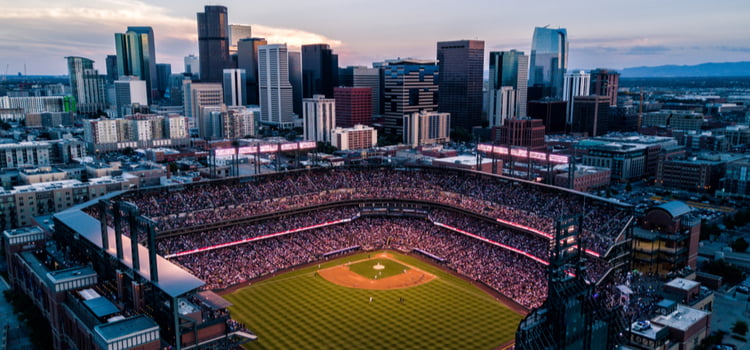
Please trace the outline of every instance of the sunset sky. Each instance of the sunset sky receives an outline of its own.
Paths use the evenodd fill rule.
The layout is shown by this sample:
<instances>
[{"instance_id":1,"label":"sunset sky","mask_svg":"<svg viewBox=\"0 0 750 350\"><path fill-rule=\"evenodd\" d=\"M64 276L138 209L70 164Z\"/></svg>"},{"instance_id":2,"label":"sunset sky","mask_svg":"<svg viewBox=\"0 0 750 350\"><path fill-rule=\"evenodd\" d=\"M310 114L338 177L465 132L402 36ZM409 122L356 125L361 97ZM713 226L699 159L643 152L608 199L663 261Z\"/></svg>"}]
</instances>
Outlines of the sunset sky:
<instances>
[{"instance_id":1,"label":"sunset sky","mask_svg":"<svg viewBox=\"0 0 750 350\"><path fill-rule=\"evenodd\" d=\"M706 0L548 1L467 0L463 1L423 0L398 1L326 0L311 1L281 0L252 0L209 4L228 6L230 24L248 24L253 26L253 35L267 38L270 43L287 43L294 51L303 43L329 43L339 55L339 65L369 65L374 61L398 57L435 58L436 42L461 39L480 39L486 42L485 56L489 51L515 49L529 52L534 26L567 27L570 45L569 69L616 68L670 64L693 64L712 62L750 61L750 0ZM157 63L171 63L173 72L182 72L184 55L197 54L196 14L209 2L188 0L137 1L133 0L30 0L18 1L0 0L0 66L11 74L22 72L26 64L27 74L67 74L64 56L82 56L94 59L100 72L105 72L104 57L114 53L114 33L125 31L127 26L153 26L155 34Z\"/></svg>"}]
</instances>

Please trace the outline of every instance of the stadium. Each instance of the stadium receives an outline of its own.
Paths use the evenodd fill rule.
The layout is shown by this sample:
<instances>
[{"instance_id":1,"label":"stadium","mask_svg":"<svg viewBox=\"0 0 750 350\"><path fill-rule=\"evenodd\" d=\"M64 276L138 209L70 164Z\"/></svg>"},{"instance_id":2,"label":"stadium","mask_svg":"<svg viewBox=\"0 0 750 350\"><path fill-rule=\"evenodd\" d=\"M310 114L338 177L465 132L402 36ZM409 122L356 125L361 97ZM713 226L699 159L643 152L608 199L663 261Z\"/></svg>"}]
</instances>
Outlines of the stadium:
<instances>
[{"instance_id":1,"label":"stadium","mask_svg":"<svg viewBox=\"0 0 750 350\"><path fill-rule=\"evenodd\" d=\"M510 346L520 318L543 305L547 295L547 274L556 223L562 218L580 214L580 241L586 281L605 296L622 268L627 268L629 249L628 226L633 219L630 207L598 197L536 183L471 171L437 168L348 167L328 169L312 169L128 192L89 205L76 214L100 219L102 228L112 225L115 229L96 230L103 238L94 240L103 251L132 250L129 267L137 271L129 276L115 275L112 284L142 283L138 300L152 316L168 302L159 301L157 289L163 288L141 271L155 264L142 263L128 237L149 247L149 260L156 262L163 257L202 282L173 293L198 304L190 295L201 294L205 300L208 290L223 295L230 303L217 295L213 308L233 313L226 323L248 335L256 332L258 340L245 345L249 348L318 348L347 343L349 348L371 348L373 344L402 345L417 334L434 335L402 348L500 348ZM393 336L368 337L364 332L326 333L340 328L343 321L352 329L378 321L354 318L323 317L294 329L294 312L310 307L294 307L292 295L279 298L277 294L299 289L310 290L309 283L326 284L319 294L336 294L330 285L352 292L359 302L345 313L356 314L369 304L388 299L388 307L379 311L379 317L390 319L384 331ZM430 291L437 281L451 281L450 286L464 292L455 296L476 309L463 316L457 307L445 309L450 300L439 297L451 291ZM200 326L192 326L193 337L185 340L186 328L177 317L154 320L180 332L182 349L198 343ZM450 327L465 333L477 328L484 319L491 320L481 334L434 337ZM358 261L366 272L331 278L329 269L345 266L354 272ZM75 231L72 214L64 213L54 217L55 225ZM263 294L264 286L281 284L283 280L295 281L296 276L307 285L297 288L294 284ZM369 276L374 265L397 264L389 276ZM310 305L326 302L320 295L303 300ZM435 300L417 309L413 304L422 299ZM125 249L107 242L126 239ZM255 318L269 304L281 305ZM413 333L397 331L412 326L419 329ZM448 310L432 319L427 313ZM391 324L403 317L407 325ZM498 335L474 342L491 332ZM400 314L406 307L413 308L410 314ZM385 258L373 265L373 256ZM427 297L413 294L425 290ZM423 318L430 322L415 326ZM388 280L393 286L381 288ZM153 249L160 257L151 257ZM341 303L330 307L345 308Z\"/></svg>"}]
</instances>

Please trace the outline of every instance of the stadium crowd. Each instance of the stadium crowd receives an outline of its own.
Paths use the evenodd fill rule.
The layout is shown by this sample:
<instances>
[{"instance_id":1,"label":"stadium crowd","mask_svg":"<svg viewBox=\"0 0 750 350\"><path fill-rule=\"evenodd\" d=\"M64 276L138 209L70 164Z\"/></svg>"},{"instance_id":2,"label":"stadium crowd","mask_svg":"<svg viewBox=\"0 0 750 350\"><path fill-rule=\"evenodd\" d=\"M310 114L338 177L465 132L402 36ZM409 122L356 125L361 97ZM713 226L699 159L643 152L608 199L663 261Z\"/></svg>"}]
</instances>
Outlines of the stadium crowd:
<instances>
[{"instance_id":1,"label":"stadium crowd","mask_svg":"<svg viewBox=\"0 0 750 350\"><path fill-rule=\"evenodd\" d=\"M244 218L285 210L308 207L345 200L380 199L416 200L433 202L452 206L536 230L539 235L549 237L553 231L555 218L578 213L584 213L583 232L588 248L603 255L618 238L630 217L629 212L609 203L582 195L545 187L470 173L453 172L444 170L428 170L412 171L379 168L375 169L337 169L321 171L306 171L262 176L246 182L212 182L168 190L128 193L122 198L136 204L144 214L157 220L161 232L188 226L204 225L221 221Z\"/></svg>"},{"instance_id":2,"label":"stadium crowd","mask_svg":"<svg viewBox=\"0 0 750 350\"><path fill-rule=\"evenodd\" d=\"M427 220L414 218L374 217L362 217L346 223L261 240L231 247L177 257L175 261L190 270L207 283L206 287L211 289L224 288L291 267L320 260L326 253L354 246L360 246L365 249L378 249L387 248L405 251L419 249L444 259L446 266L465 276L485 284L528 308L539 307L546 297L545 266L530 259L525 263L518 263L522 257L515 253L452 231L435 226Z\"/></svg>"}]
</instances>

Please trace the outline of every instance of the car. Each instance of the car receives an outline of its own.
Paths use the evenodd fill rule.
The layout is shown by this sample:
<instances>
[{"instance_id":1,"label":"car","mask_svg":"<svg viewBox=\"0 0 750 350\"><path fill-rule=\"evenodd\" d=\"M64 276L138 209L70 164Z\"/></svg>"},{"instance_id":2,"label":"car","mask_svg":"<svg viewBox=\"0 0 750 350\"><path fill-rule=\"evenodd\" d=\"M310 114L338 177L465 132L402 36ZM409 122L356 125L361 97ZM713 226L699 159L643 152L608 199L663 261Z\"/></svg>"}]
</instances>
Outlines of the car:
<instances>
[{"instance_id":1,"label":"car","mask_svg":"<svg viewBox=\"0 0 750 350\"><path fill-rule=\"evenodd\" d=\"M633 330L638 331L644 331L650 329L651 327L650 321L646 320L642 321L637 321L633 326Z\"/></svg>"},{"instance_id":2,"label":"car","mask_svg":"<svg viewBox=\"0 0 750 350\"><path fill-rule=\"evenodd\" d=\"M750 294L750 287L749 287L745 285L740 285L737 287L737 291L741 293L748 294Z\"/></svg>"}]
</instances>

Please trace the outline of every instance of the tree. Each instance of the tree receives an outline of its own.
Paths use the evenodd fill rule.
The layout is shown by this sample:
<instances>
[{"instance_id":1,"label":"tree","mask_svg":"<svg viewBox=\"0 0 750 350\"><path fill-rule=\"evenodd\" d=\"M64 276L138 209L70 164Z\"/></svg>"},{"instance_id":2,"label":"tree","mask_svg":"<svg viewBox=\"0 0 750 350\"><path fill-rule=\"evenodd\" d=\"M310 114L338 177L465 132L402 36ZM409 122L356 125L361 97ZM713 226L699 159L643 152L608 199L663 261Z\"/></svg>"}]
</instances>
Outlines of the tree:
<instances>
[{"instance_id":1,"label":"tree","mask_svg":"<svg viewBox=\"0 0 750 350\"><path fill-rule=\"evenodd\" d=\"M723 260L718 260L709 263L705 266L704 270L711 274L722 276L726 283L732 285L739 283L744 279L744 275L742 270L731 264Z\"/></svg>"},{"instance_id":2,"label":"tree","mask_svg":"<svg viewBox=\"0 0 750 350\"><path fill-rule=\"evenodd\" d=\"M732 328L732 332L739 335L744 336L748 331L748 323L744 321L740 320L736 322L735 322Z\"/></svg>"},{"instance_id":3,"label":"tree","mask_svg":"<svg viewBox=\"0 0 750 350\"><path fill-rule=\"evenodd\" d=\"M741 237L737 239L730 245L732 249L736 252L745 252L750 246L747 241L746 242L744 238Z\"/></svg>"}]
</instances>

